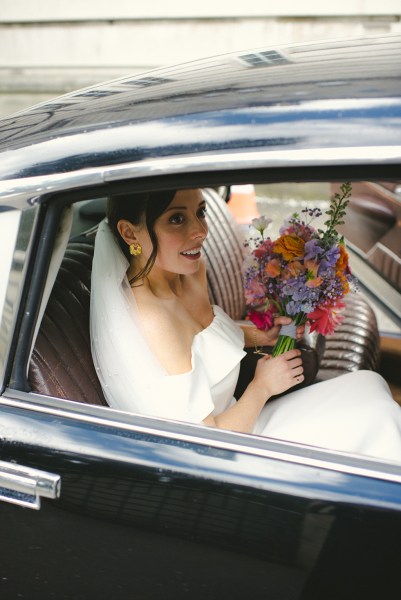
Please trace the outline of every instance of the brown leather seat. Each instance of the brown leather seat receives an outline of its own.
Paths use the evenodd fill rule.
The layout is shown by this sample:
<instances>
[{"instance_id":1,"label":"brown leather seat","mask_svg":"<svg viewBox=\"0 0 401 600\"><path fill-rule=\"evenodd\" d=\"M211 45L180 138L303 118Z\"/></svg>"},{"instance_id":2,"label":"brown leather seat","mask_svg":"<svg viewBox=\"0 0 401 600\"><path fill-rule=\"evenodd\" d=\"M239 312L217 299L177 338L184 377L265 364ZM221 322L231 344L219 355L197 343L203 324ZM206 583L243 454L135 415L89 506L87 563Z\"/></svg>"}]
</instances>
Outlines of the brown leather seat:
<instances>
[{"instance_id":1,"label":"brown leather seat","mask_svg":"<svg viewBox=\"0 0 401 600\"><path fill-rule=\"evenodd\" d=\"M333 334L325 338L325 347L317 377L317 381L331 378L349 371L354 371L364 369L378 371L380 355L380 339L375 315L371 307L359 293L349 293L345 298L346 307L343 314L344 319Z\"/></svg>"},{"instance_id":2,"label":"brown leather seat","mask_svg":"<svg viewBox=\"0 0 401 600\"><path fill-rule=\"evenodd\" d=\"M34 392L80 402L107 406L93 364L91 356L89 328L90 282L93 253L93 236L84 241L69 243L51 294L41 325L32 355L29 371L29 381ZM223 200L211 189L204 192L207 197L209 216L209 233L205 247L208 275L208 285L211 302L219 305L234 319L242 319L244 312L244 300L241 276L241 267L244 256L243 241L235 222ZM325 347L320 336L313 335L308 337L307 342L312 350L317 367L320 359L320 368L317 379L326 379L348 371L363 369L377 370L379 341L376 321L373 311L361 295L349 294L346 298L345 320L334 334L326 339Z\"/></svg>"},{"instance_id":3,"label":"brown leather seat","mask_svg":"<svg viewBox=\"0 0 401 600\"><path fill-rule=\"evenodd\" d=\"M91 268L93 255L93 241L88 243L76 242L69 243L51 294L41 325L31 359L28 378L33 392L87 403L107 406L95 370L91 357L89 327L90 289Z\"/></svg>"}]
</instances>

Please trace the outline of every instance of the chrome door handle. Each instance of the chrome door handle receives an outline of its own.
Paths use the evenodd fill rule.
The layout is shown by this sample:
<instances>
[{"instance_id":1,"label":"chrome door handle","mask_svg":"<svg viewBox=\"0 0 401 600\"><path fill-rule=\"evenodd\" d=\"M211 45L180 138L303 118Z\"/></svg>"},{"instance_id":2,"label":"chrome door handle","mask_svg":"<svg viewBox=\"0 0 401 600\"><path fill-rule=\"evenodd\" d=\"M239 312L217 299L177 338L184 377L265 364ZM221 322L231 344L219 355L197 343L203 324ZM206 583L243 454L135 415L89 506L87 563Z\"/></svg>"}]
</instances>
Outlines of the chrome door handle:
<instances>
[{"instance_id":1,"label":"chrome door handle","mask_svg":"<svg viewBox=\"0 0 401 600\"><path fill-rule=\"evenodd\" d=\"M61 480L60 476L33 468L23 466L3 461L0 461L0 501L16 504L20 506L40 510L41 497L55 499L60 496Z\"/></svg>"}]
</instances>

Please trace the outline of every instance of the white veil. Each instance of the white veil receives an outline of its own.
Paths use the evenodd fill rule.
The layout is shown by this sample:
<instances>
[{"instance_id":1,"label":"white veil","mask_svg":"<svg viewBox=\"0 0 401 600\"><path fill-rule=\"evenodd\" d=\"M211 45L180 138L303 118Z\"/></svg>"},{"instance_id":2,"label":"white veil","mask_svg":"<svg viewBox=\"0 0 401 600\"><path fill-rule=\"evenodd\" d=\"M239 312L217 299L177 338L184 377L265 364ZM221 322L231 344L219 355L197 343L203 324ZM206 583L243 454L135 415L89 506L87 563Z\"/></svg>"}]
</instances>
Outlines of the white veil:
<instances>
[{"instance_id":1,"label":"white veil","mask_svg":"<svg viewBox=\"0 0 401 600\"><path fill-rule=\"evenodd\" d=\"M91 345L94 364L107 402L111 408L148 415L200 423L214 408L206 375L200 361L192 360L192 371L179 375L168 375L149 347L142 332L135 298L126 275L129 264L113 235L105 218L100 224L96 237L92 273L90 321Z\"/></svg>"}]
</instances>

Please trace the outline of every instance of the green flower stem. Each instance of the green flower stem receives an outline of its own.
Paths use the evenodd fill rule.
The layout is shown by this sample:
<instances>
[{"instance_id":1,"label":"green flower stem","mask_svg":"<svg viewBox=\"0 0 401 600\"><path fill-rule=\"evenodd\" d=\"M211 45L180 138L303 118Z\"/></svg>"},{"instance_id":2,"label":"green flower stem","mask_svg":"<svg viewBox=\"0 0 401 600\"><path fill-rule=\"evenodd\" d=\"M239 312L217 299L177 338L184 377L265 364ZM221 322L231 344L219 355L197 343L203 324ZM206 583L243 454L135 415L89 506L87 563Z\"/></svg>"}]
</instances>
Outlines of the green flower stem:
<instances>
[{"instance_id":1,"label":"green flower stem","mask_svg":"<svg viewBox=\"0 0 401 600\"><path fill-rule=\"evenodd\" d=\"M278 356L291 349L295 348L296 344L296 340L290 336L284 335L280 335L273 349L272 353L272 357Z\"/></svg>"}]
</instances>

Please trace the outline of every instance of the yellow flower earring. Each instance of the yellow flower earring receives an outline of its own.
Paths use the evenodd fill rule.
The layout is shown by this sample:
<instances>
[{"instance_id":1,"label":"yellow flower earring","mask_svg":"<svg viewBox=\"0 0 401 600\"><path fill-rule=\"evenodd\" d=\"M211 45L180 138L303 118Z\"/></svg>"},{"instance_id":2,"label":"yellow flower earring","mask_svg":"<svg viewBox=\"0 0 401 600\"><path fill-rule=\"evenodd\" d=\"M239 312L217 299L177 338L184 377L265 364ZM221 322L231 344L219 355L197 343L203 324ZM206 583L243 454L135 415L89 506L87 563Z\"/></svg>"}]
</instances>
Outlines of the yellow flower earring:
<instances>
[{"instance_id":1,"label":"yellow flower earring","mask_svg":"<svg viewBox=\"0 0 401 600\"><path fill-rule=\"evenodd\" d=\"M141 254L142 250L142 246L137 242L133 242L135 243L130 244L129 248L130 254L134 256L138 256Z\"/></svg>"}]
</instances>

